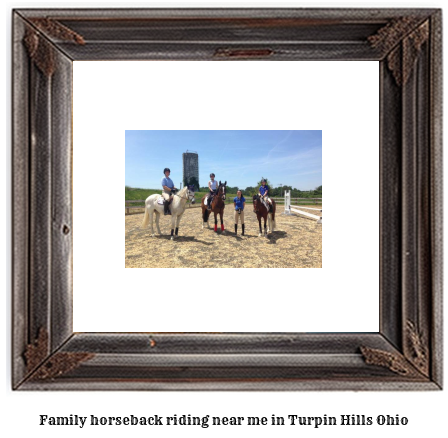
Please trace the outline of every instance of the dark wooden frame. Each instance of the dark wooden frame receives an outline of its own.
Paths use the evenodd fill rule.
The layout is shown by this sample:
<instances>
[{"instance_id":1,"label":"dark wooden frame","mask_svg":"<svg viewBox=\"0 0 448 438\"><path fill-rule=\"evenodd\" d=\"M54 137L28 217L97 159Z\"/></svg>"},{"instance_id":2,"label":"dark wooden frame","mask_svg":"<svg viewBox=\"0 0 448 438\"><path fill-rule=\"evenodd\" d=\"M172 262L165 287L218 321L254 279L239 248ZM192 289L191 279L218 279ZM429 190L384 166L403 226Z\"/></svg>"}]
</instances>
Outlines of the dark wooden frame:
<instances>
[{"instance_id":1,"label":"dark wooden frame","mask_svg":"<svg viewBox=\"0 0 448 438\"><path fill-rule=\"evenodd\" d=\"M442 388L442 62L441 9L233 9L45 10L14 10L13 15L13 360L12 388L31 390L74 389L207 390L426 390ZM72 60L183 59L225 61L276 60L379 60L380 98L380 333L216 333L72 333Z\"/></svg>"}]
</instances>

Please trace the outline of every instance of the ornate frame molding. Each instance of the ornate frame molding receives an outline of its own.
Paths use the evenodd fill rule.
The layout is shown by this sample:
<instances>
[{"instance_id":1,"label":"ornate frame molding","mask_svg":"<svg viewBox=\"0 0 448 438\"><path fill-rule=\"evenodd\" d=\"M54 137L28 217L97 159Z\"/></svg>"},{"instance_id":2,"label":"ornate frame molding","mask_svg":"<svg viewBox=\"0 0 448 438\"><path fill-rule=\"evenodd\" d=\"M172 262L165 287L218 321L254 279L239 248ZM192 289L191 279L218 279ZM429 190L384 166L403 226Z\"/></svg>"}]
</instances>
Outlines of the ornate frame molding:
<instances>
[{"instance_id":1,"label":"ornate frame molding","mask_svg":"<svg viewBox=\"0 0 448 438\"><path fill-rule=\"evenodd\" d=\"M23 9L13 11L13 367L12 388L27 390L71 389L178 390L432 390L442 388L442 61L441 11L436 9L143 9L63 10ZM220 62L255 58L270 61L295 60L377 60L380 67L380 333L341 334L269 333L184 333L72 333L72 177L72 64L74 60L125 59L190 59Z\"/></svg>"}]
</instances>

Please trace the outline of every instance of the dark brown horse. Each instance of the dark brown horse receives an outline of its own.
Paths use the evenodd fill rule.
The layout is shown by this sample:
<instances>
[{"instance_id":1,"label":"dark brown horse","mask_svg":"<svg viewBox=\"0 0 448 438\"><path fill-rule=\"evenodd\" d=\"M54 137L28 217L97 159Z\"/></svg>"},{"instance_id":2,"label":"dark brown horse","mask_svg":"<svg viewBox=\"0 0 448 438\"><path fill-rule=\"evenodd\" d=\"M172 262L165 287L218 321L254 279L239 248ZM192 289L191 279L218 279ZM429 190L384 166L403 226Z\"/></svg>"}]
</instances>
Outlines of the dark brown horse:
<instances>
[{"instance_id":1,"label":"dark brown horse","mask_svg":"<svg viewBox=\"0 0 448 438\"><path fill-rule=\"evenodd\" d=\"M226 182L222 184L220 180L217 193L213 198L211 206L211 210L214 214L215 221L214 230L217 233L217 216L219 213L221 224L221 229L224 234L225 232L223 220L223 216L225 204L224 203L226 196ZM210 227L208 221L210 212L204 202L207 195L205 195L202 199L201 203L203 223L202 227L203 229L206 222L209 229Z\"/></svg>"},{"instance_id":2,"label":"dark brown horse","mask_svg":"<svg viewBox=\"0 0 448 438\"><path fill-rule=\"evenodd\" d=\"M267 237L267 233L274 231L275 227L275 217L276 205L274 200L272 200L272 208L270 212L261 200L260 195L253 195L253 201L254 213L256 213L259 224L259 237L263 236L262 235L261 218L265 219L264 220L264 236ZM266 219L268 219L268 228L266 231Z\"/></svg>"}]
</instances>

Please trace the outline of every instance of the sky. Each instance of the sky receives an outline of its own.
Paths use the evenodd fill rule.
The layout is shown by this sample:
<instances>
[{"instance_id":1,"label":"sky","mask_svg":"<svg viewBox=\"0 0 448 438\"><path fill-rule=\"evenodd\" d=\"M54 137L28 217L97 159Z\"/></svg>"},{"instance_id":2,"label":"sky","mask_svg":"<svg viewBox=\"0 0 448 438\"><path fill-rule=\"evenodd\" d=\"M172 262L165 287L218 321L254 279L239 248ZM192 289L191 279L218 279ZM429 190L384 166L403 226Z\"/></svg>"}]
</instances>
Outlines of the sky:
<instances>
[{"instance_id":1,"label":"sky","mask_svg":"<svg viewBox=\"0 0 448 438\"><path fill-rule=\"evenodd\" d=\"M160 187L164 167L170 168L173 182L177 188L182 180L182 153L189 151L197 152L199 156L199 182L201 187L207 186L210 173L215 173L217 180L226 181L229 186L243 188L255 185L263 177L267 178L272 186L288 185L301 190L310 190L322 185L322 131L274 131L270 130L234 131L229 130L217 131L183 131L179 130L163 131L134 131L125 132L125 185L136 188L147 188L156 189Z\"/></svg>"}]
</instances>

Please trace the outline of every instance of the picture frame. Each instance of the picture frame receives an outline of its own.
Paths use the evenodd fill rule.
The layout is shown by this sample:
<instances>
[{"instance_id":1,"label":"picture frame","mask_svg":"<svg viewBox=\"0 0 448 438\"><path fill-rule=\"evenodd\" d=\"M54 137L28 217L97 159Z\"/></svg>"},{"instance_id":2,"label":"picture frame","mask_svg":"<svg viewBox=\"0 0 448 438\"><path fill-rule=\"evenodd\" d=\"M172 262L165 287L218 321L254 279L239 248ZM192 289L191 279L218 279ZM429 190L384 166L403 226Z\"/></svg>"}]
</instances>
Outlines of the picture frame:
<instances>
[{"instance_id":1,"label":"picture frame","mask_svg":"<svg viewBox=\"0 0 448 438\"><path fill-rule=\"evenodd\" d=\"M13 315L12 388L20 390L439 390L443 388L442 305L442 16L438 9L18 9L13 11L13 165L12 252ZM135 60L182 59L224 62L259 60L376 60L380 65L380 328L378 333L73 333L72 246L72 61L77 60Z\"/></svg>"}]
</instances>

